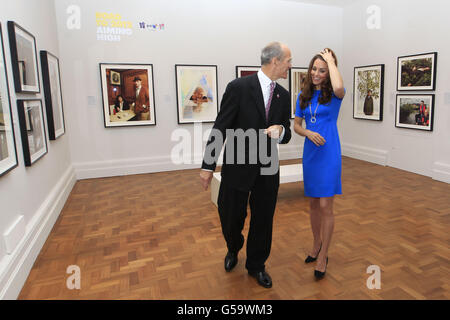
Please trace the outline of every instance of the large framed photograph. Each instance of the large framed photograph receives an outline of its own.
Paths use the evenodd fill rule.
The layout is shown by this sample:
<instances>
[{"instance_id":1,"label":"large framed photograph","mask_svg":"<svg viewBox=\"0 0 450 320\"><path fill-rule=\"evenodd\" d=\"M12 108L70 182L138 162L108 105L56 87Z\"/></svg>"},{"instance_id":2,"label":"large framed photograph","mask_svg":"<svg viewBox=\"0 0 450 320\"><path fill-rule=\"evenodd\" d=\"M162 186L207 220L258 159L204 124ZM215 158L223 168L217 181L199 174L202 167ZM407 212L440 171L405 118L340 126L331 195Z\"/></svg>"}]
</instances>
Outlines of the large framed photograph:
<instances>
[{"instance_id":1,"label":"large framed photograph","mask_svg":"<svg viewBox=\"0 0 450 320\"><path fill-rule=\"evenodd\" d=\"M104 123L105 127L142 126L156 124L155 111L153 75L153 68L152 64L112 64L100 63L100 70L103 105Z\"/></svg>"},{"instance_id":2,"label":"large framed photograph","mask_svg":"<svg viewBox=\"0 0 450 320\"><path fill-rule=\"evenodd\" d=\"M39 93L40 91L36 45L35 37L29 32L24 29L13 21L8 21L8 30L10 46L12 66L15 90L17 93Z\"/></svg>"},{"instance_id":3,"label":"large framed photograph","mask_svg":"<svg viewBox=\"0 0 450 320\"><path fill-rule=\"evenodd\" d=\"M65 133L65 129L62 94L60 76L59 59L54 55L47 51L40 51L43 83L45 98L47 121L48 132L50 140L55 140Z\"/></svg>"},{"instance_id":4,"label":"large framed photograph","mask_svg":"<svg viewBox=\"0 0 450 320\"><path fill-rule=\"evenodd\" d=\"M3 35L0 23L1 58L0 56L0 177L10 171L18 165L13 124L10 99L6 63L3 44Z\"/></svg>"},{"instance_id":5,"label":"large framed photograph","mask_svg":"<svg viewBox=\"0 0 450 320\"><path fill-rule=\"evenodd\" d=\"M25 164L26 166L30 166L45 155L48 151L46 138L44 121L42 104L41 100L17 100L18 113L19 119L22 142Z\"/></svg>"},{"instance_id":6,"label":"large framed photograph","mask_svg":"<svg viewBox=\"0 0 450 320\"><path fill-rule=\"evenodd\" d=\"M382 121L383 117L383 107L384 85L384 64L378 64L380 65L363 66L354 68L353 95L353 119L360 119Z\"/></svg>"},{"instance_id":7,"label":"large framed photograph","mask_svg":"<svg viewBox=\"0 0 450 320\"><path fill-rule=\"evenodd\" d=\"M397 70L397 91L431 91L435 90L437 58L437 52L428 53L415 55L398 57Z\"/></svg>"},{"instance_id":8,"label":"large framed photograph","mask_svg":"<svg viewBox=\"0 0 450 320\"><path fill-rule=\"evenodd\" d=\"M217 65L179 65L175 65L176 83L177 107L178 123L181 124L203 122L214 122L217 116L218 110L217 69Z\"/></svg>"},{"instance_id":9,"label":"large framed photograph","mask_svg":"<svg viewBox=\"0 0 450 320\"><path fill-rule=\"evenodd\" d=\"M434 94L419 95L403 94L397 94L396 109L396 127L429 131L433 131L434 105Z\"/></svg>"},{"instance_id":10,"label":"large framed photograph","mask_svg":"<svg viewBox=\"0 0 450 320\"><path fill-rule=\"evenodd\" d=\"M261 67L262 66L236 66L236 78L238 78L246 76L251 75L258 72ZM276 81L279 84L289 91L290 85L289 78L289 74L287 79L283 79L281 78Z\"/></svg>"},{"instance_id":11,"label":"large framed photograph","mask_svg":"<svg viewBox=\"0 0 450 320\"><path fill-rule=\"evenodd\" d=\"M296 108L297 98L299 94L303 88L303 85L306 79L308 68L300 67L292 67L290 70L289 75L290 83L289 90L291 98L291 119L295 118L295 114Z\"/></svg>"}]
</instances>

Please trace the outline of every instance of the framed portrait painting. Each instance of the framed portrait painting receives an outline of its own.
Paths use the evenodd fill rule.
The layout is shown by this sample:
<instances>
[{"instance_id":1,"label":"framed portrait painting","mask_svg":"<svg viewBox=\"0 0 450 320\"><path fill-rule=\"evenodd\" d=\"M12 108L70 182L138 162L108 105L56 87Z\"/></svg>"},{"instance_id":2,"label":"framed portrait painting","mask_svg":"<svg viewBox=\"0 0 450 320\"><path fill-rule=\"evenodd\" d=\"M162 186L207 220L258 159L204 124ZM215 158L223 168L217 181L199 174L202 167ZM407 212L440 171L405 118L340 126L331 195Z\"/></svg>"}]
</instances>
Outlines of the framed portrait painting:
<instances>
[{"instance_id":1,"label":"framed portrait painting","mask_svg":"<svg viewBox=\"0 0 450 320\"><path fill-rule=\"evenodd\" d=\"M16 23L12 21L8 21L8 31L10 46L12 66L15 90L18 93L39 93L40 91L36 45L36 42L34 36Z\"/></svg>"},{"instance_id":2,"label":"framed portrait painting","mask_svg":"<svg viewBox=\"0 0 450 320\"><path fill-rule=\"evenodd\" d=\"M19 119L22 142L25 164L26 166L30 166L45 155L48 151L46 138L42 104L41 100L17 100L18 113Z\"/></svg>"},{"instance_id":3,"label":"framed portrait painting","mask_svg":"<svg viewBox=\"0 0 450 320\"><path fill-rule=\"evenodd\" d=\"M115 71L111 70L111 74L110 78L112 86L113 85L119 85L121 84L120 73Z\"/></svg>"},{"instance_id":4,"label":"framed portrait painting","mask_svg":"<svg viewBox=\"0 0 450 320\"><path fill-rule=\"evenodd\" d=\"M415 55L398 57L397 70L397 91L435 91L436 80L437 52L433 52L429 53Z\"/></svg>"},{"instance_id":5,"label":"framed portrait painting","mask_svg":"<svg viewBox=\"0 0 450 320\"><path fill-rule=\"evenodd\" d=\"M62 94L61 87L59 61L57 57L47 51L40 51L41 62L43 81L46 109L48 133L50 140L55 140L65 133L65 129Z\"/></svg>"},{"instance_id":6,"label":"framed portrait painting","mask_svg":"<svg viewBox=\"0 0 450 320\"><path fill-rule=\"evenodd\" d=\"M292 67L289 72L290 72L289 76L290 82L289 90L291 98L291 119L295 118L295 117L297 98L303 87L304 82L306 78L308 70L308 68L300 67Z\"/></svg>"},{"instance_id":7,"label":"framed portrait painting","mask_svg":"<svg viewBox=\"0 0 450 320\"><path fill-rule=\"evenodd\" d=\"M434 94L417 95L407 94L397 94L396 105L396 127L428 131L433 131L434 107Z\"/></svg>"},{"instance_id":8,"label":"framed portrait painting","mask_svg":"<svg viewBox=\"0 0 450 320\"><path fill-rule=\"evenodd\" d=\"M382 121L383 117L383 107L384 85L384 64L378 64L380 65L363 66L354 68L353 87L353 119L360 119Z\"/></svg>"},{"instance_id":9,"label":"framed portrait painting","mask_svg":"<svg viewBox=\"0 0 450 320\"><path fill-rule=\"evenodd\" d=\"M155 111L153 76L153 68L152 64L112 64L100 63L100 70L103 105L104 123L105 127L142 126L156 124Z\"/></svg>"},{"instance_id":10,"label":"framed portrait painting","mask_svg":"<svg viewBox=\"0 0 450 320\"><path fill-rule=\"evenodd\" d=\"M13 124L9 91L7 72L3 44L3 35L1 25L0 26L0 43L1 41L0 58L0 177L10 171L18 165Z\"/></svg>"},{"instance_id":11,"label":"framed portrait painting","mask_svg":"<svg viewBox=\"0 0 450 320\"><path fill-rule=\"evenodd\" d=\"M175 65L176 81L177 107L178 124L204 122L214 122L218 113L217 74L217 65Z\"/></svg>"}]
</instances>

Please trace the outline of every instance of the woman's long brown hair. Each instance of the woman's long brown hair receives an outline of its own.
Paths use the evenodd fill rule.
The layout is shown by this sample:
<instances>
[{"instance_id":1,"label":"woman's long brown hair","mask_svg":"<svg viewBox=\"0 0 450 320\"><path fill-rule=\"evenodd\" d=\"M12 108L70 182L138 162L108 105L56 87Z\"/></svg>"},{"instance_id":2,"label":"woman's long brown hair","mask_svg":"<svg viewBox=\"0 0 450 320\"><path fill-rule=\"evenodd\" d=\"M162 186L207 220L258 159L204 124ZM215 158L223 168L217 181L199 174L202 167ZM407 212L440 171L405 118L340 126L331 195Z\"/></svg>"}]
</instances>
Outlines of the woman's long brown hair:
<instances>
[{"instance_id":1,"label":"woman's long brown hair","mask_svg":"<svg viewBox=\"0 0 450 320\"><path fill-rule=\"evenodd\" d=\"M312 81L311 71L317 58L325 62L323 58L319 53L312 58L310 62L307 75L304 83L302 88L302 92L300 96L300 105L301 109L305 109L309 104L313 95L315 87ZM330 102L332 97L333 89L331 83L330 76L329 73L327 78L321 86L321 94L319 98L319 104L326 104ZM330 48L325 48L331 52L337 67L337 59L335 54Z\"/></svg>"}]
</instances>

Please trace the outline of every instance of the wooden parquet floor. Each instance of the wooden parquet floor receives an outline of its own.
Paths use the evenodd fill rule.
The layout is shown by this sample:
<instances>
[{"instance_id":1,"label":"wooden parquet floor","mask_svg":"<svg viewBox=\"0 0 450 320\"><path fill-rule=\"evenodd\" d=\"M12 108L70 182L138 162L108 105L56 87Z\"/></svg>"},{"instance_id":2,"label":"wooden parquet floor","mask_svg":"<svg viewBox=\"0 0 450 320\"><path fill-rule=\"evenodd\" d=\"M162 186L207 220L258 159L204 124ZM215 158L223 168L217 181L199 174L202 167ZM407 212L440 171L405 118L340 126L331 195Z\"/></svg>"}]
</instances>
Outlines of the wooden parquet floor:
<instances>
[{"instance_id":1,"label":"wooden parquet floor","mask_svg":"<svg viewBox=\"0 0 450 320\"><path fill-rule=\"evenodd\" d=\"M197 170L178 171L78 181L36 261L18 299L364 299L450 299L450 185L408 172L344 157L343 162L343 194L335 198L335 230L329 254L329 262L326 277L318 282L313 278L314 263L307 265L303 262L312 244L308 213L309 200L303 196L303 183L281 184L275 217L272 250L266 267L273 280L273 289L261 288L253 278L249 277L245 269L245 250L241 250L237 267L230 274L224 271L223 262L226 251L216 207L210 200L210 192L201 191ZM71 265L79 265L81 273L81 289L70 290L66 287L67 269ZM371 275L365 272L370 265L378 265L381 270L381 289L368 290L366 282ZM289 160L281 164L297 163L301 160ZM244 231L246 237L248 229L249 213Z\"/></svg>"}]
</instances>

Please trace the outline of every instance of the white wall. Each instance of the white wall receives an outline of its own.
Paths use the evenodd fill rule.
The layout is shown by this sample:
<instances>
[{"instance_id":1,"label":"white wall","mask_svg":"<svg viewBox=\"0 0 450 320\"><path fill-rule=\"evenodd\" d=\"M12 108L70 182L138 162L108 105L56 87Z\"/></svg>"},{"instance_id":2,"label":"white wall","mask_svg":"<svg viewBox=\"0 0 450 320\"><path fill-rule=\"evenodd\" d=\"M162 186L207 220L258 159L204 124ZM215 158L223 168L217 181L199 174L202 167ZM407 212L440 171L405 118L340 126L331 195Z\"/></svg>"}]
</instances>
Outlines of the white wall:
<instances>
[{"instance_id":1,"label":"white wall","mask_svg":"<svg viewBox=\"0 0 450 320\"><path fill-rule=\"evenodd\" d=\"M277 40L285 43L292 49L294 66L307 66L312 56L326 46L333 48L338 55L342 55L342 9L288 1L268 0L240 1L181 0L123 1L100 0L96 1L60 0L55 2L60 45L60 52L63 74L63 89L66 94L66 115L73 163L79 178L191 168L199 167L201 163L175 166L170 159L170 151L178 142L171 141L171 133L178 128L183 128L194 134L193 125L178 125L177 120L175 77L175 64L212 64L218 66L218 87L220 100L227 83L235 78L235 65L260 65L260 50L270 41ZM156 126L140 127L104 128L99 67L101 63L152 63L154 68L154 78L156 114ZM131 21L133 25L133 36L123 36L120 42L96 41L96 12L119 13L124 21ZM66 26L67 15L66 10L71 3L81 7L81 30L69 30ZM294 134L290 145L280 147L282 158L300 158L303 139ZM140 21L165 23L166 29L160 32L140 30L138 25ZM88 105L88 96L95 97L95 103ZM211 128L213 124L205 124L202 131Z\"/></svg>"},{"instance_id":2,"label":"white wall","mask_svg":"<svg viewBox=\"0 0 450 320\"><path fill-rule=\"evenodd\" d=\"M442 0L423 1L417 0L376 1L370 0L360 0L344 8L344 43L344 80L348 90L348 98L344 102L339 124L344 154L428 176L450 183L450 102L450 59L450 43L448 42L450 26L448 15L450 11L450 2ZM396 80L397 74L397 57L438 51L437 66L436 91L423 93L435 93L435 115L433 132L425 132L395 127ZM382 122L352 119L352 95L353 67L373 64L385 64L384 118ZM365 10L371 5L378 5L381 9L381 29L369 30L366 26L368 15Z\"/></svg>"},{"instance_id":3,"label":"white wall","mask_svg":"<svg viewBox=\"0 0 450 320\"><path fill-rule=\"evenodd\" d=\"M199 164L176 166L170 161L170 152L175 143L169 139L175 129L184 128L193 133L193 125L177 125L174 64L216 64L218 68L219 97L223 94L226 84L235 78L235 65L258 65L260 49L271 40L283 41L293 50L294 66L307 66L311 57L323 47L331 47L336 51L347 90L339 120L339 127L344 154L422 174L450 183L450 124L449 55L448 33L450 23L447 17L450 7L446 1L365 1L355 1L344 9L280 0L227 1L211 0L94 1L80 0L1 1L0 19L2 23L18 155L19 166L0 179L0 298L16 298L75 181L72 162L80 178L198 167ZM16 98L42 97L43 93L32 95L14 93L6 23L12 19L35 35L38 50L47 50L60 57L62 84L67 133L56 141L48 142L49 153L28 169L24 165L16 107ZM153 63L154 71L157 125L152 127L104 128L99 70L99 62L114 63ZM434 132L423 132L395 128L396 62L399 55L438 51L438 64ZM384 122L356 120L352 118L352 96L353 66L385 63ZM123 36L121 42L96 41L95 12L119 13L134 25L132 36ZM24 216L25 231L20 236L21 240L11 254L6 254L2 234L20 215ZM381 30L366 29L367 6L377 4L382 10ZM81 8L81 30L67 30L67 7L74 4ZM303 139L294 134L290 144L281 148L281 158L300 157ZM139 21L166 24L166 31L156 32L138 29ZM203 125L203 131L210 127Z\"/></svg>"},{"instance_id":4,"label":"white wall","mask_svg":"<svg viewBox=\"0 0 450 320\"><path fill-rule=\"evenodd\" d=\"M6 1L2 0L0 14L8 74L18 160L18 167L0 178L0 298L15 298L19 292L49 231L58 215L67 195L75 181L70 156L67 133L56 141L48 142L48 154L43 157L30 167L25 167L24 162L18 120L16 99L27 98L43 98L42 80L39 61L39 72L41 88L41 94L15 94L14 89L7 29L7 20L16 22L34 35L36 39L39 60L39 50L47 50L57 55L59 51L57 37L53 0L44 0L34 1L24 0ZM3 234L20 215L24 216L24 232L17 231L20 240L12 253L6 255Z\"/></svg>"}]
</instances>

